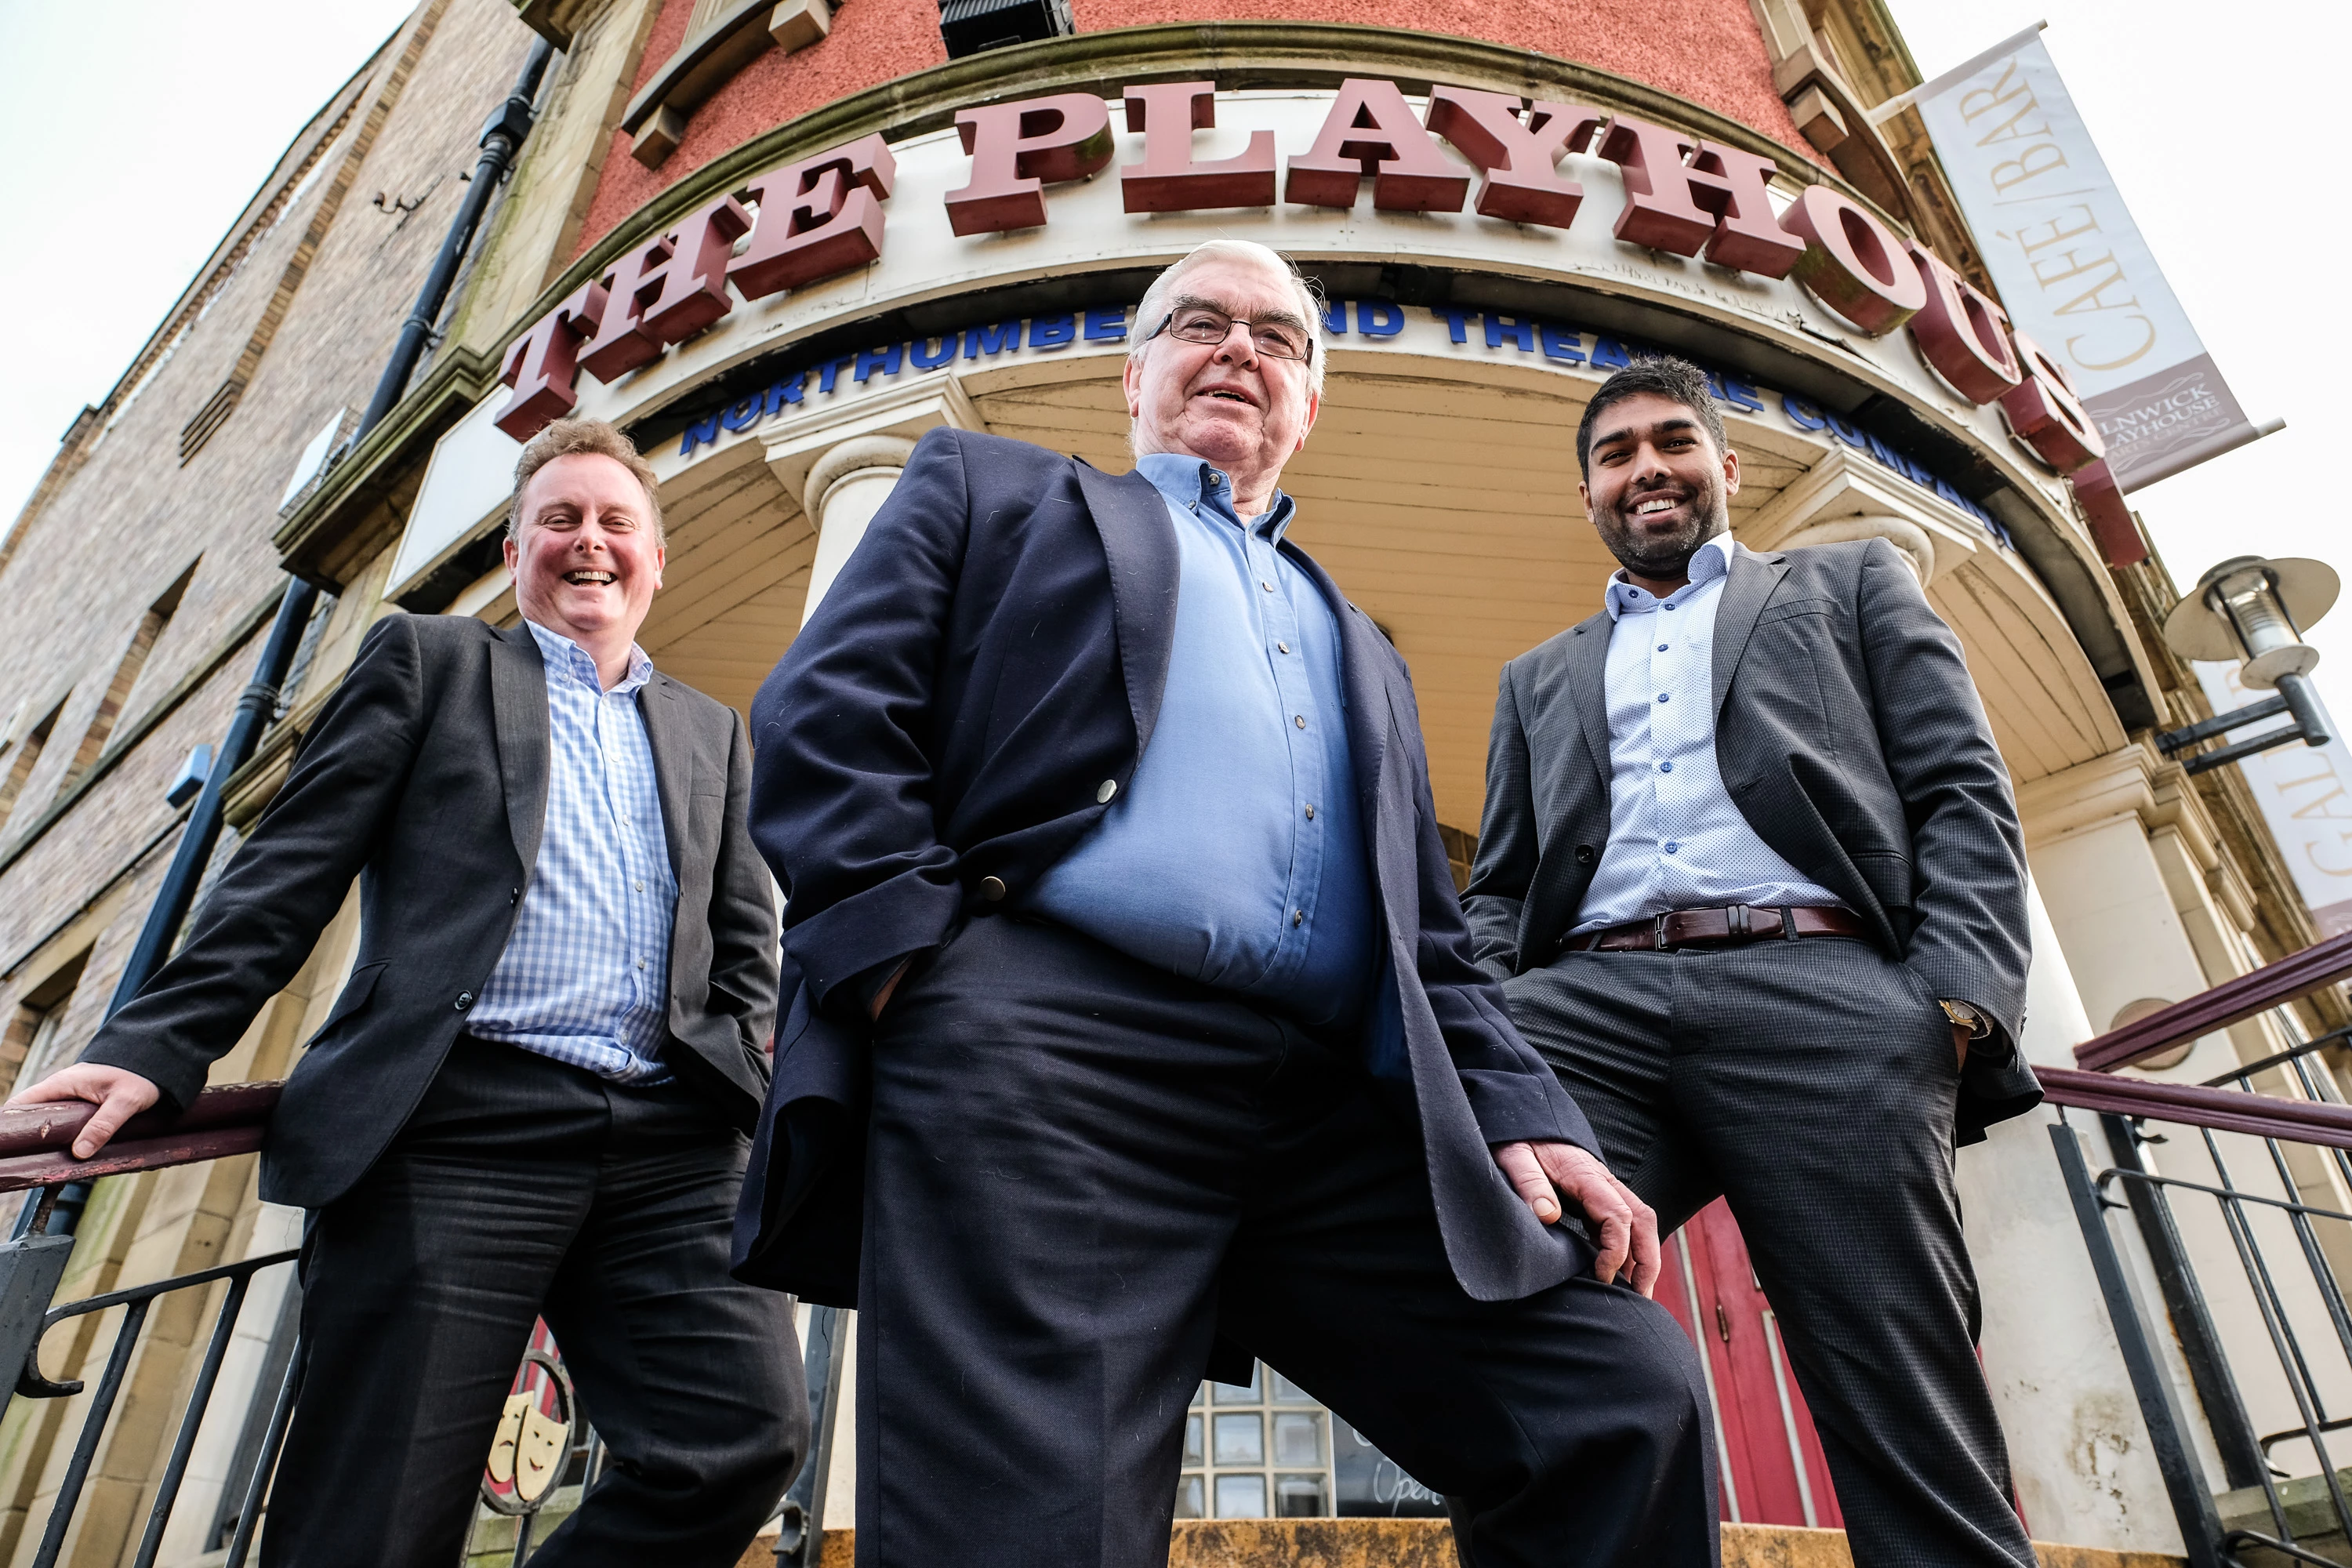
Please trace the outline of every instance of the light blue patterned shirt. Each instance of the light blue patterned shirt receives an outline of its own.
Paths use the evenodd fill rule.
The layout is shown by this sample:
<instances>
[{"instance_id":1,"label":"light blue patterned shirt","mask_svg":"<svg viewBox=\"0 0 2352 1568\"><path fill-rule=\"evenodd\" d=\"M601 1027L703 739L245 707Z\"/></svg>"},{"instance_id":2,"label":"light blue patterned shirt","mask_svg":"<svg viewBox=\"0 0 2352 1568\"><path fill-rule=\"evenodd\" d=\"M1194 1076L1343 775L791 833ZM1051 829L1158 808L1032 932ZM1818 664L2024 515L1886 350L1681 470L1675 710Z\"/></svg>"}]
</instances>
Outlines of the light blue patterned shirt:
<instances>
[{"instance_id":1,"label":"light blue patterned shirt","mask_svg":"<svg viewBox=\"0 0 2352 1568\"><path fill-rule=\"evenodd\" d=\"M1715 620L1736 544L1727 531L1702 547L1690 562L1688 584L1662 599L1614 574L1604 601L1613 624L1606 663L1606 695L1611 739L1611 824L1608 843L1580 909L1574 933L1593 931L1677 910L1731 905L1828 907L1841 902L1832 892L1811 882L1759 837L1725 789L1717 755L1712 678Z\"/></svg>"},{"instance_id":2,"label":"light blue patterned shirt","mask_svg":"<svg viewBox=\"0 0 2352 1568\"><path fill-rule=\"evenodd\" d=\"M1129 787L1084 840L1035 883L1024 904L1159 969L1267 1001L1310 1026L1351 1021L1370 993L1378 957L1373 895L1348 735L1338 617L1309 575L1277 551L1295 503L1277 492L1266 511L1244 524L1233 508L1230 479L1193 456L1151 453L1137 465L1164 496L1180 549L1180 580L1168 680L1151 735Z\"/></svg>"},{"instance_id":3,"label":"light blue patterned shirt","mask_svg":"<svg viewBox=\"0 0 2352 1568\"><path fill-rule=\"evenodd\" d=\"M667 1035L669 952L678 889L668 855L652 747L636 700L654 670L648 656L633 646L629 675L607 692L592 657L571 639L526 621L544 659L551 728L549 789L541 841L511 935L467 1023L467 1031L582 1068L614 1082L646 1084L669 1078L660 1055Z\"/></svg>"}]
</instances>

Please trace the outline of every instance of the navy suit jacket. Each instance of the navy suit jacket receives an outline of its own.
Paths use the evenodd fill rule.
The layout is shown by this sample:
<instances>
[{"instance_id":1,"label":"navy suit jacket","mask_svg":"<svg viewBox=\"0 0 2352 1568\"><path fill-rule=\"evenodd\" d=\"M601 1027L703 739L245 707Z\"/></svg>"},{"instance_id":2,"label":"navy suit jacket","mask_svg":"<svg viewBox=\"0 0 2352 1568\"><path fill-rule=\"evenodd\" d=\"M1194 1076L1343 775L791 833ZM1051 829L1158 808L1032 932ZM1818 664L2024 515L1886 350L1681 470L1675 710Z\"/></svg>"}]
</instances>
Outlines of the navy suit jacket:
<instances>
[{"instance_id":1,"label":"navy suit jacket","mask_svg":"<svg viewBox=\"0 0 2352 1568\"><path fill-rule=\"evenodd\" d=\"M1100 819L1103 780L1126 787L1150 739L1168 676L1179 581L1178 542L1161 494L1138 472L1117 478L1026 443L940 427L923 437L893 493L755 701L751 834L788 894L774 1078L755 1137L734 1238L737 1276L828 1304L854 1305L861 1226L866 1034L859 979L944 942L988 903L982 884L993 878L1016 899ZM1593 1254L1573 1226L1542 1226L1494 1165L1488 1144L1528 1138L1599 1147L1584 1118L1508 1020L1497 984L1475 963L1433 808L1422 734L1407 668L1382 634L1302 551L1282 545L1338 609L1349 739L1386 949L1375 1015L1401 1026L1408 1076L1392 1088L1417 1120L1449 1260L1461 1285L1476 1300L1517 1299L1587 1268Z\"/></svg>"}]
</instances>

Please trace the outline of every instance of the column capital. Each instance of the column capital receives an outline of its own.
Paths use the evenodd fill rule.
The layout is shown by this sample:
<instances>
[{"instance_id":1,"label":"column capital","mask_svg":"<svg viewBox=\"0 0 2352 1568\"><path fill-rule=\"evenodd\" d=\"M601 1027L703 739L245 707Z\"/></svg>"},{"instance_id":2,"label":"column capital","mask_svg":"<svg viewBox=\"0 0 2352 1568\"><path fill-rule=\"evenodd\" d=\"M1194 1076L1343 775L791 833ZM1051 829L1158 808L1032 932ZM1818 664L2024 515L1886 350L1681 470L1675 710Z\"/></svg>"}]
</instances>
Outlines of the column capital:
<instances>
[{"instance_id":1,"label":"column capital","mask_svg":"<svg viewBox=\"0 0 2352 1568\"><path fill-rule=\"evenodd\" d=\"M872 391L859 390L845 400L778 422L761 433L767 465L790 495L803 503L814 527L821 522L818 509L808 498L823 494L811 482L817 462L835 448L863 437L887 437L899 438L908 447L926 431L940 426L983 432L987 426L952 371L941 371L913 381ZM903 466L903 454L895 465L868 463L858 466Z\"/></svg>"},{"instance_id":2,"label":"column capital","mask_svg":"<svg viewBox=\"0 0 2352 1568\"><path fill-rule=\"evenodd\" d=\"M822 530L824 519L824 500L834 486L857 473L870 469L902 470L914 450L914 441L899 435L867 435L849 437L824 449L808 468L802 493L803 510L813 525Z\"/></svg>"},{"instance_id":3,"label":"column capital","mask_svg":"<svg viewBox=\"0 0 2352 1568\"><path fill-rule=\"evenodd\" d=\"M1984 531L1971 518L1915 485L1896 479L1873 463L1859 460L1845 447L1833 447L1738 528L1738 542L1756 551L1776 551L1869 537L1886 537L1912 567L1923 588L1976 554Z\"/></svg>"}]
</instances>

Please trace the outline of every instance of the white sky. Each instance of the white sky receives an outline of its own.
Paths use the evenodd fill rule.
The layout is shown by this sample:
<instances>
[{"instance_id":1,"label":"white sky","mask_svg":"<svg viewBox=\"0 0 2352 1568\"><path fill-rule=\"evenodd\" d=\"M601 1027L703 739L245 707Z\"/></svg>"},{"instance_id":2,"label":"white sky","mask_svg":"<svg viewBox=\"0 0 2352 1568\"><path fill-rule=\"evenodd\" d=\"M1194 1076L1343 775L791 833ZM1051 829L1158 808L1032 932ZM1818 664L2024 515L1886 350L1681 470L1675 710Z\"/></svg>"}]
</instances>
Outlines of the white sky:
<instances>
[{"instance_id":1,"label":"white sky","mask_svg":"<svg viewBox=\"0 0 2352 1568\"><path fill-rule=\"evenodd\" d=\"M415 0L110 0L96 8L65 0L0 0L0 146L12 150L0 163L0 299L7 301L6 374L0 376L0 531L13 522L81 407L104 398L303 125L407 16Z\"/></svg>"},{"instance_id":2,"label":"white sky","mask_svg":"<svg viewBox=\"0 0 2352 1568\"><path fill-rule=\"evenodd\" d=\"M2352 570L2342 526L2345 501L2326 486L2327 430L2346 347L2336 262L2352 233L2339 174L2341 61L2352 57L2352 7L2336 0L2263 0L2252 26L2227 27L2207 0L1888 0L1921 68L1930 77L2037 20L2112 171L2195 326L2253 418L2285 417L2286 431L2131 497L2181 583L2231 553L2313 554ZM32 490L79 408L103 397L302 123L406 14L413 0L235 0L235 4L116 0L106 7L107 47L92 48L87 8L52 0L0 0L0 294L8 303L10 374L0 378L0 527ZM2330 656L2319 677L2335 710L2352 722L2352 604L2313 636ZM2316 498L2281 475L2322 484Z\"/></svg>"}]
</instances>

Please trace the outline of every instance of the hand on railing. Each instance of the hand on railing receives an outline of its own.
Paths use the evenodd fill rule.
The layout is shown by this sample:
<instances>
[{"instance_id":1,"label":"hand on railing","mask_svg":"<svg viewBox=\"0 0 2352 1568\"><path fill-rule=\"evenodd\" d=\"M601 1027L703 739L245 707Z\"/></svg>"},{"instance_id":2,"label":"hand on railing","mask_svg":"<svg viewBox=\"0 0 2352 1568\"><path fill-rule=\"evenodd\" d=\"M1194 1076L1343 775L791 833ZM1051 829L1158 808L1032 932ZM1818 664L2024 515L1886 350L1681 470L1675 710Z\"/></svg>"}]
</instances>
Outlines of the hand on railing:
<instances>
[{"instance_id":1,"label":"hand on railing","mask_svg":"<svg viewBox=\"0 0 2352 1568\"><path fill-rule=\"evenodd\" d=\"M79 1142L102 1108L79 1099L34 1100L27 1097L0 1107L0 1193L226 1157L258 1150L283 1085L278 1081L206 1088L184 1111L144 1110L120 1123L95 1158L79 1158Z\"/></svg>"},{"instance_id":2,"label":"hand on railing","mask_svg":"<svg viewBox=\"0 0 2352 1568\"><path fill-rule=\"evenodd\" d=\"M74 1135L71 1150L76 1160L92 1159L130 1119L159 1103L160 1092L155 1083L126 1069L97 1064L77 1063L65 1068L13 1096L2 1109L12 1110L49 1103L89 1102L96 1108Z\"/></svg>"}]
</instances>

